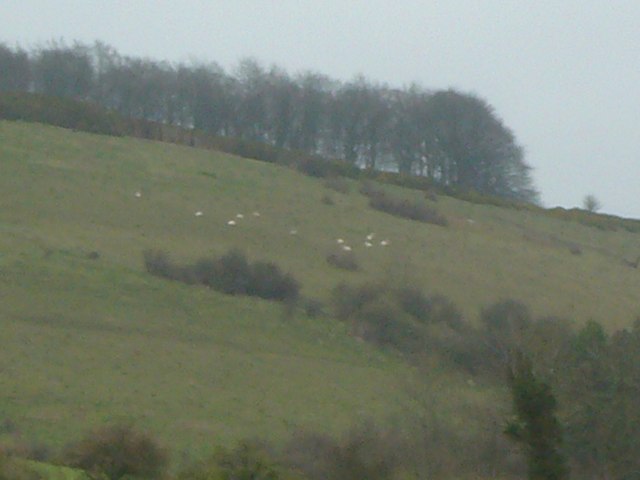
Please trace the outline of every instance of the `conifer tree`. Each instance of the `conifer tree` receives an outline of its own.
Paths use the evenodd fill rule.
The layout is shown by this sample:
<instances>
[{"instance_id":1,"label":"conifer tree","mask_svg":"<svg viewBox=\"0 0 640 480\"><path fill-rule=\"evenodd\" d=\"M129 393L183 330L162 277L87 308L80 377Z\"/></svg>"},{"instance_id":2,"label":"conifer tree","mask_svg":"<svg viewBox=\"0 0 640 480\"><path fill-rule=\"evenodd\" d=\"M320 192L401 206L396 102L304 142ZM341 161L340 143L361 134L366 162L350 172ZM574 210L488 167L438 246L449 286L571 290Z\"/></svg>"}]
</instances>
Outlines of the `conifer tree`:
<instances>
[{"instance_id":1,"label":"conifer tree","mask_svg":"<svg viewBox=\"0 0 640 480\"><path fill-rule=\"evenodd\" d=\"M529 358L518 350L514 355L512 364L508 373L508 380L513 402L514 417L508 424L505 432L507 436L523 446L527 457L528 469L528 479L533 480L563 480L568 478L568 469L565 458L560 451L560 446L562 442L562 433L561 426L556 417L557 403L549 385L537 378L533 371L532 364Z\"/></svg>"}]
</instances>

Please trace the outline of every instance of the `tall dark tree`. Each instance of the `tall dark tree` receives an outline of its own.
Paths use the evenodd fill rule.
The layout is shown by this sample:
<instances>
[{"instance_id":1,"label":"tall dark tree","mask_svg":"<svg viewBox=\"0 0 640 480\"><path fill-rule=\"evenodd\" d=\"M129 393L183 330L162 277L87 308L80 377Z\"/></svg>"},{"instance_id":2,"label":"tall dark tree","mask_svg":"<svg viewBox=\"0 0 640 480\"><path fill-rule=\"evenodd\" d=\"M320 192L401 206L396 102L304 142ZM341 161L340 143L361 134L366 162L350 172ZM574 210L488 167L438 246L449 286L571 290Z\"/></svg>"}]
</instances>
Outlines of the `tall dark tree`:
<instances>
[{"instance_id":1,"label":"tall dark tree","mask_svg":"<svg viewBox=\"0 0 640 480\"><path fill-rule=\"evenodd\" d=\"M298 95L298 86L291 80L286 72L278 68L274 67L266 74L266 83L265 87L268 131L268 138L271 143L279 148L290 146L294 125L295 110L294 106Z\"/></svg>"},{"instance_id":2,"label":"tall dark tree","mask_svg":"<svg viewBox=\"0 0 640 480\"><path fill-rule=\"evenodd\" d=\"M294 108L295 112L293 131L291 141L291 147L310 152L327 153L333 150L331 146L335 140L328 135L324 135L327 121L327 114L333 83L328 77L315 73L307 72L297 78L297 84L298 94L295 98Z\"/></svg>"},{"instance_id":3,"label":"tall dark tree","mask_svg":"<svg viewBox=\"0 0 640 480\"><path fill-rule=\"evenodd\" d=\"M233 110L233 98L231 82L221 67L216 64L203 65L198 63L190 66L179 66L178 71L178 93L179 101L184 109L184 117L185 126L194 128L216 134L230 135Z\"/></svg>"},{"instance_id":4,"label":"tall dark tree","mask_svg":"<svg viewBox=\"0 0 640 480\"><path fill-rule=\"evenodd\" d=\"M575 336L571 353L564 361L563 375L559 384L564 401L567 405L567 443L575 462L583 475L598 478L622 479L635 478L640 470L640 406L637 401L640 395L640 324L636 323L632 329L620 331L610 337L600 324L590 320Z\"/></svg>"},{"instance_id":5,"label":"tall dark tree","mask_svg":"<svg viewBox=\"0 0 640 480\"><path fill-rule=\"evenodd\" d=\"M528 470L528 479L533 480L560 480L568 478L568 468L566 460L560 449L562 441L562 433L561 426L556 416L557 404L550 386L536 377L530 360L526 355L519 351L514 356L513 363L508 372L508 381L513 401L514 419L509 422L505 432L509 438L522 445L527 458Z\"/></svg>"},{"instance_id":6,"label":"tall dark tree","mask_svg":"<svg viewBox=\"0 0 640 480\"><path fill-rule=\"evenodd\" d=\"M24 51L19 49L13 50L3 44L0 44L0 92L25 91L29 90L31 76L29 60L28 54Z\"/></svg>"},{"instance_id":7,"label":"tall dark tree","mask_svg":"<svg viewBox=\"0 0 640 480\"><path fill-rule=\"evenodd\" d=\"M235 121L235 135L253 140L262 141L268 141L268 120L266 99L268 86L267 75L263 67L255 59L245 59L240 62L235 75L236 81Z\"/></svg>"},{"instance_id":8,"label":"tall dark tree","mask_svg":"<svg viewBox=\"0 0 640 480\"><path fill-rule=\"evenodd\" d=\"M32 61L32 71L35 91L43 94L62 97L70 97L78 99L87 99L93 87L93 69L91 59L87 48L79 44L71 48L59 43L53 42L51 44L37 51Z\"/></svg>"},{"instance_id":9,"label":"tall dark tree","mask_svg":"<svg viewBox=\"0 0 640 480\"><path fill-rule=\"evenodd\" d=\"M437 152L444 162L441 168L442 183L489 194L506 196L523 200L536 201L535 194L529 174L529 168L524 162L521 148L516 144L514 135L495 115L492 108L483 100L471 95L465 95L452 90L434 93L429 100L429 122L432 126L433 145L437 145Z\"/></svg>"}]
</instances>

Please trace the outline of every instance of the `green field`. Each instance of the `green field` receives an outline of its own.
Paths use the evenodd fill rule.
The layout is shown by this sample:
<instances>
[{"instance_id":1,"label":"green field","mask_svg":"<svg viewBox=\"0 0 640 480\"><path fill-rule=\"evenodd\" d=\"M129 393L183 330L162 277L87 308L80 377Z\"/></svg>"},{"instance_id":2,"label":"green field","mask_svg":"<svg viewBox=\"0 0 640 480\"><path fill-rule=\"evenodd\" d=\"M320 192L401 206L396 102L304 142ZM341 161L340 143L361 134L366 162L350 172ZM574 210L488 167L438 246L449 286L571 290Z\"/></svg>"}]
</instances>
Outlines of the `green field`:
<instances>
[{"instance_id":1,"label":"green field","mask_svg":"<svg viewBox=\"0 0 640 480\"><path fill-rule=\"evenodd\" d=\"M153 277L144 271L141 252L150 248L168 251L176 261L186 262L239 247L253 259L272 260L301 281L304 296L326 302L337 283L384 279L416 283L427 292L446 294L472 320L485 305L504 298L521 299L538 315L556 315L582 322L592 317L613 329L629 325L640 313L640 271L622 263L640 255L640 234L604 231L538 214L475 204L440 196L434 206L450 220L448 228L399 219L370 209L354 181L349 194L336 193L317 180L285 168L214 152L126 138L103 137L34 124L0 122L0 323L0 411L28 438L60 446L92 426L129 418L156 432L173 449L194 451L256 435L281 443L297 428L342 432L359 419L392 417L413 407L412 388L421 378L434 385L433 407L445 417L463 422L462 404L489 405L496 393L467 385L467 379L436 367L426 376L413 370L396 354L379 350L350 336L346 326L328 317L310 318L299 312L289 317L278 303L230 296ZM328 265L324 257L336 249L337 237L352 246L361 266L360 272L343 272ZM420 198L421 193L387 186L398 195ZM365 235L375 232L375 247L364 248ZM570 247L580 246L582 254L572 255ZM226 225L240 213L236 226ZM332 206L322 200L329 194Z\"/></svg>"}]
</instances>

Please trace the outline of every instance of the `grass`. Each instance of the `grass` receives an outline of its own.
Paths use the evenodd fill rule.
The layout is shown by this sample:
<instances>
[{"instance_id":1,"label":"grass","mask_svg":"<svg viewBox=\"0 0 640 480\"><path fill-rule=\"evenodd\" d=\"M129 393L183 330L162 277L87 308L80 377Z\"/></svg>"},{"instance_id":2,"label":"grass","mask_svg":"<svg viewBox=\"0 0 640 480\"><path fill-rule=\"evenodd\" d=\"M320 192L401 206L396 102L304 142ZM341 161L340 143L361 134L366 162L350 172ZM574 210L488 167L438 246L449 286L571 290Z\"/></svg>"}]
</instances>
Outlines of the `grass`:
<instances>
[{"instance_id":1,"label":"grass","mask_svg":"<svg viewBox=\"0 0 640 480\"><path fill-rule=\"evenodd\" d=\"M417 283L429 294L447 294L468 318L475 318L480 308L503 298L522 299L537 314L599 320L612 329L628 325L640 314L640 271L624 266L621 259L640 255L640 234L600 230L535 214L440 197L436 209L448 219L447 228L396 218L371 209L354 183L330 205L321 201L327 190L322 180L309 178L285 168L208 151L125 138L104 137L31 124L0 122L0 320L3 334L0 338L0 412L17 423L26 437L61 445L93 425L119 419L134 419L180 450L191 451L257 434L281 443L297 428L342 432L357 418L394 416L414 402L405 390L416 374L397 356L351 339L345 326L332 319L284 315L281 305L261 300L229 296L152 277L143 270L142 252L147 249L163 249L181 264L241 247L252 260L271 260L302 282L304 296L325 301L338 282L361 282L380 278ZM460 405L494 403L496 393L475 388L436 365L429 374L434 383L449 385L435 401L450 421L466 423ZM335 249L338 236L354 248L361 268L356 272L337 270L326 263L326 252ZM421 201L423 193L386 186L394 196ZM363 241L373 231L375 247L366 249ZM226 225L239 212L244 215L234 228ZM584 253L572 256L568 246L578 244ZM388 248L378 245L383 238L390 241Z\"/></svg>"}]
</instances>

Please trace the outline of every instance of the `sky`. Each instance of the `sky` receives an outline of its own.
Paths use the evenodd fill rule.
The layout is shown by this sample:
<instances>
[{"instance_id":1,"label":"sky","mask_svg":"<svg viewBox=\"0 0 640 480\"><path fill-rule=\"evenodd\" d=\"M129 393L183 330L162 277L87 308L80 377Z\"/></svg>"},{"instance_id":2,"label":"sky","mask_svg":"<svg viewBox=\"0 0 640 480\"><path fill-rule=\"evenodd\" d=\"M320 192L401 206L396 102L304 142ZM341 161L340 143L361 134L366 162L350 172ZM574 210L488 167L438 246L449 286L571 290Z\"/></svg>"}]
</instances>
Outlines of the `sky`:
<instances>
[{"instance_id":1,"label":"sky","mask_svg":"<svg viewBox=\"0 0 640 480\"><path fill-rule=\"evenodd\" d=\"M636 0L384 0L0 0L0 42L29 49L53 39L89 43L100 40L116 48L122 54L172 61L214 61L231 71L242 58L252 57L267 66L276 64L293 73L312 70L345 81L361 74L372 81L400 87L416 83L428 89L454 88L484 98L513 132L524 149L545 206L579 207L587 193L598 197L603 212L640 219L640 1Z\"/></svg>"}]
</instances>

